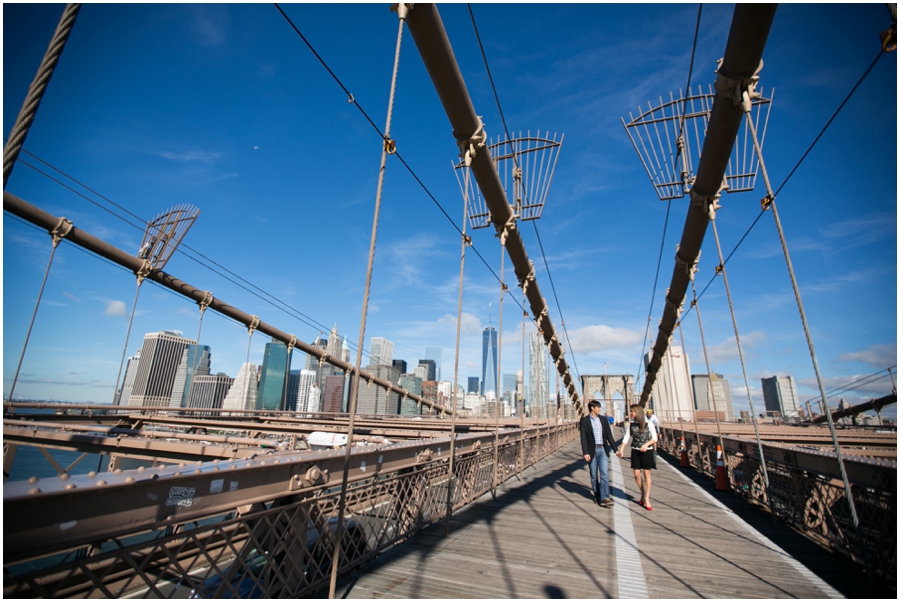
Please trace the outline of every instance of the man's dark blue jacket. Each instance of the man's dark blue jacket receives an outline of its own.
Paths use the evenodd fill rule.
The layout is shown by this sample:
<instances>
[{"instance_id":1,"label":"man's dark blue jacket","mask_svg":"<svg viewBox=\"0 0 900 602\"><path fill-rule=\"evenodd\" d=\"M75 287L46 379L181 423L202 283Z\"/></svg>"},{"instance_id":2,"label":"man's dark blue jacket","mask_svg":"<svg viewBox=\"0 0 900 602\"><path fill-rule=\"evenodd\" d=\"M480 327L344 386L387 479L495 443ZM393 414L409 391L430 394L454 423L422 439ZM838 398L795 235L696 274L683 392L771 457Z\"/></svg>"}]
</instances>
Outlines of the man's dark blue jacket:
<instances>
[{"instance_id":1,"label":"man's dark blue jacket","mask_svg":"<svg viewBox=\"0 0 900 602\"><path fill-rule=\"evenodd\" d=\"M593 460L596 446L590 415L581 418L579 426L580 432L581 444L583 455L589 455ZM603 440L603 445L608 457L612 452L615 445L615 440L613 437L608 418L604 415L600 415L600 419L602 427Z\"/></svg>"}]
</instances>

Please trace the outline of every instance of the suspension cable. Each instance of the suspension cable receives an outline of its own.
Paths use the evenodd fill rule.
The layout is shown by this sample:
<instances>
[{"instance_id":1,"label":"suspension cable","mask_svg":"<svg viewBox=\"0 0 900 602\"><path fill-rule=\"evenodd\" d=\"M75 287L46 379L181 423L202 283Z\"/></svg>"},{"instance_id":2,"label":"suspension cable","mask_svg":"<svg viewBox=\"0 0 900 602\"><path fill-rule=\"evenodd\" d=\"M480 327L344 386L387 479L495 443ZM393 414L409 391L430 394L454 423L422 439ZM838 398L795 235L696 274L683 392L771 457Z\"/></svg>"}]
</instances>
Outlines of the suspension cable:
<instances>
[{"instance_id":1,"label":"suspension cable","mask_svg":"<svg viewBox=\"0 0 900 602\"><path fill-rule=\"evenodd\" d=\"M489 80L507 140L511 140L510 134L499 97L480 36L472 9L471 4L467 3L468 12L469 12L473 27ZM560 321L566 343L568 343L573 365L576 375L581 373L579 373L575 356L574 350L571 345L555 287L537 227L536 220L532 220L532 222L550 284L560 317ZM512 157L516 168L519 168L517 155L513 152ZM501 276L501 287L503 286Z\"/></svg>"},{"instance_id":2,"label":"suspension cable","mask_svg":"<svg viewBox=\"0 0 900 602\"><path fill-rule=\"evenodd\" d=\"M800 292L783 229L777 210L775 195L772 190L761 148L753 121L750 113L752 105L750 91L744 90L742 94L742 106L744 110L766 189L767 195L763 202L763 210L770 206L783 251L788 271L809 350L820 393L826 410L825 412L832 440L855 530L859 530L859 520L844 462L831 413L828 409L826 392Z\"/></svg>"},{"instance_id":3,"label":"suspension cable","mask_svg":"<svg viewBox=\"0 0 900 602\"><path fill-rule=\"evenodd\" d=\"M403 29L409 6L403 3L396 5L398 16L398 30L384 136L379 171L369 252L360 322L359 339L355 364L356 377L351 379L351 389L349 399L349 420L347 428L347 441L342 474L342 481L338 506L338 516L332 558L329 593L329 599L334 599L337 576L341 553L341 546L352 446L357 406L363 343L365 335L369 298L373 268L380 209L387 157L391 147L388 145L399 64Z\"/></svg>"},{"instance_id":4,"label":"suspension cable","mask_svg":"<svg viewBox=\"0 0 900 602\"><path fill-rule=\"evenodd\" d=\"M652 321L652 312L654 306L660 268L663 255L671 206L671 198L667 203L663 229L651 296L651 300L639 362L635 384L635 392L637 391L644 368L644 357L649 336L649 332ZM690 88L702 10L702 3L698 7L698 13L696 22L686 87L686 93L690 96ZM686 108L686 101L682 106L679 121L679 131L678 138L682 139L684 119ZM675 167L682 151L682 144L676 144L677 149L674 163Z\"/></svg>"},{"instance_id":5,"label":"suspension cable","mask_svg":"<svg viewBox=\"0 0 900 602\"><path fill-rule=\"evenodd\" d=\"M766 464L766 459L763 451L759 429L754 407L743 353L732 298L722 255L721 246L716 224L716 211L718 207L718 196L716 194L709 206L709 215L719 259L719 264L716 268L716 272L722 274L734 330L736 343L751 412L751 417L754 427L766 493L766 501L771 513L773 522L775 521L775 514Z\"/></svg>"},{"instance_id":6,"label":"suspension cable","mask_svg":"<svg viewBox=\"0 0 900 602\"><path fill-rule=\"evenodd\" d=\"M777 196L800 166L850 99L872 70L884 53L881 49L878 54L844 99L807 149L778 188L774 191L773 197ZM755 219L725 259L723 265L727 263L759 221L766 210L762 209ZM715 274L698 295L698 299L702 297L711 284L715 279Z\"/></svg>"},{"instance_id":7,"label":"suspension cable","mask_svg":"<svg viewBox=\"0 0 900 602\"><path fill-rule=\"evenodd\" d=\"M64 48L81 7L81 3L74 3L66 6L49 45L14 124L10 132L9 139L4 148L3 187L5 189L17 158L27 136L47 87Z\"/></svg>"}]
</instances>

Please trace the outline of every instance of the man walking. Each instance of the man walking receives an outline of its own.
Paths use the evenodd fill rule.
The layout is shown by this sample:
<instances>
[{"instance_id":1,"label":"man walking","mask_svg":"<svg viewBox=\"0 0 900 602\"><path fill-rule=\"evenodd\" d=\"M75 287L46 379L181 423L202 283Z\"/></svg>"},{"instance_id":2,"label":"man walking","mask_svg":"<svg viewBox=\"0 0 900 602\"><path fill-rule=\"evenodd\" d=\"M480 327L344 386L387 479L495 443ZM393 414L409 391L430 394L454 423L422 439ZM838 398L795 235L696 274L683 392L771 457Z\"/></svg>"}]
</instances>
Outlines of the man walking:
<instances>
[{"instance_id":1,"label":"man walking","mask_svg":"<svg viewBox=\"0 0 900 602\"><path fill-rule=\"evenodd\" d=\"M609 458L615 443L608 420L601 415L601 403L596 400L592 400L588 403L589 415L582 418L579 425L582 449L585 461L589 463L591 487L596 503L602 507L609 508L613 506L613 502L610 496L609 479Z\"/></svg>"}]
</instances>

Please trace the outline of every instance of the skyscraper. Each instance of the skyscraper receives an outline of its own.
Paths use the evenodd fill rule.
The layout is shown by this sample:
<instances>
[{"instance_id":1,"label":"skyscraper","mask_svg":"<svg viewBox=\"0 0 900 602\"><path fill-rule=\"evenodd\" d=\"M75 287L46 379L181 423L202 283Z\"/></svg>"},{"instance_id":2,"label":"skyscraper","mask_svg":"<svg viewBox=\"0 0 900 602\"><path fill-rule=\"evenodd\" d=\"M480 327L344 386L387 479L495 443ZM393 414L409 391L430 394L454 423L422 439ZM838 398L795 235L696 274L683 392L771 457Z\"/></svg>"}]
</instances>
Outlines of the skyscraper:
<instances>
[{"instance_id":1,"label":"skyscraper","mask_svg":"<svg viewBox=\"0 0 900 602\"><path fill-rule=\"evenodd\" d=\"M421 367L425 367L424 375L420 377L424 380L439 380L436 376L436 364L434 360L426 359L420 359L417 368ZM418 372L415 373L418 375Z\"/></svg>"},{"instance_id":2,"label":"skyscraper","mask_svg":"<svg viewBox=\"0 0 900 602\"><path fill-rule=\"evenodd\" d=\"M166 407L170 403L175 380L175 376L185 348L194 341L184 338L181 332L164 330L156 333L149 333L145 335L129 399L122 398L122 403L131 406L156 407Z\"/></svg>"},{"instance_id":3,"label":"skyscraper","mask_svg":"<svg viewBox=\"0 0 900 602\"><path fill-rule=\"evenodd\" d=\"M783 416L795 416L798 414L799 400L793 376L789 375L787 376L774 376L761 379L765 406L767 412L778 412Z\"/></svg>"},{"instance_id":4,"label":"skyscraper","mask_svg":"<svg viewBox=\"0 0 900 602\"><path fill-rule=\"evenodd\" d=\"M301 370L297 384L297 400L296 405L289 410L300 412L315 411L319 408L310 409L311 394L315 385L316 372L310 370Z\"/></svg>"},{"instance_id":5,"label":"skyscraper","mask_svg":"<svg viewBox=\"0 0 900 602\"><path fill-rule=\"evenodd\" d=\"M724 413L725 419L731 419L733 416L733 407L729 381L720 374L716 374L716 378L712 383L713 400L715 401L715 407L720 413ZM713 411L714 407L709 395L709 379L707 374L696 374L691 376L696 409L700 411Z\"/></svg>"},{"instance_id":6,"label":"skyscraper","mask_svg":"<svg viewBox=\"0 0 900 602\"><path fill-rule=\"evenodd\" d=\"M121 389L119 390L115 405L128 405L137 371L140 362L141 350L139 347L134 356L128 359L124 380Z\"/></svg>"},{"instance_id":7,"label":"skyscraper","mask_svg":"<svg viewBox=\"0 0 900 602\"><path fill-rule=\"evenodd\" d=\"M489 326L483 330L483 351L482 366L481 395L486 395L488 391L493 391L496 397L498 381L497 366L497 332L493 327Z\"/></svg>"},{"instance_id":8,"label":"skyscraper","mask_svg":"<svg viewBox=\"0 0 900 602\"><path fill-rule=\"evenodd\" d=\"M469 376L468 379L467 393L480 393L480 389L479 378L476 376Z\"/></svg>"},{"instance_id":9,"label":"skyscraper","mask_svg":"<svg viewBox=\"0 0 900 602\"><path fill-rule=\"evenodd\" d=\"M387 393L384 388L375 384L369 385L367 381L361 379L358 387L357 414L397 414L399 410L399 395L394 392ZM363 369L375 377L399 385L400 372L391 365L381 365L371 364Z\"/></svg>"},{"instance_id":10,"label":"skyscraper","mask_svg":"<svg viewBox=\"0 0 900 602\"><path fill-rule=\"evenodd\" d=\"M401 374L399 382L399 386L407 390L412 394L422 396L422 379L414 375L408 374ZM400 415L416 415L421 414L421 405L409 398L405 399L401 399L400 404Z\"/></svg>"},{"instance_id":11,"label":"skyscraper","mask_svg":"<svg viewBox=\"0 0 900 602\"><path fill-rule=\"evenodd\" d=\"M391 366L393 358L393 343L381 337L372 337L370 341L370 365L382 365Z\"/></svg>"},{"instance_id":12,"label":"skyscraper","mask_svg":"<svg viewBox=\"0 0 900 602\"><path fill-rule=\"evenodd\" d=\"M329 413L339 413L343 411L344 384L345 376L342 373L329 376L325 380L325 387L323 393L322 411Z\"/></svg>"},{"instance_id":13,"label":"skyscraper","mask_svg":"<svg viewBox=\"0 0 900 602\"><path fill-rule=\"evenodd\" d=\"M222 406L223 409L243 410L248 409L256 409L258 393L257 368L256 364L250 363L244 363L240 369L223 401Z\"/></svg>"},{"instance_id":14,"label":"skyscraper","mask_svg":"<svg viewBox=\"0 0 900 602\"><path fill-rule=\"evenodd\" d=\"M547 378L547 349L543 337L540 333L535 332L528 335L529 351L529 393L528 406L545 406L548 402L549 394L549 390Z\"/></svg>"},{"instance_id":15,"label":"skyscraper","mask_svg":"<svg viewBox=\"0 0 900 602\"><path fill-rule=\"evenodd\" d=\"M401 375L407 373L407 361L400 359L393 359L392 362L392 366L398 369Z\"/></svg>"},{"instance_id":16,"label":"skyscraper","mask_svg":"<svg viewBox=\"0 0 900 602\"><path fill-rule=\"evenodd\" d=\"M289 368L286 344L274 340L266 345L262 367L262 372L259 383L259 390L257 402L257 409L268 410L281 410L285 383L286 372Z\"/></svg>"},{"instance_id":17,"label":"skyscraper","mask_svg":"<svg viewBox=\"0 0 900 602\"><path fill-rule=\"evenodd\" d=\"M224 373L219 373L216 375L202 375L198 374L194 376L190 389L190 398L187 407L201 409L215 409L222 408L224 399L232 386L235 379L231 378Z\"/></svg>"},{"instance_id":18,"label":"skyscraper","mask_svg":"<svg viewBox=\"0 0 900 602\"><path fill-rule=\"evenodd\" d=\"M502 384L501 389L502 393L501 398L508 403L512 403L517 387L516 374L504 374L502 377Z\"/></svg>"},{"instance_id":19,"label":"skyscraper","mask_svg":"<svg viewBox=\"0 0 900 602\"><path fill-rule=\"evenodd\" d=\"M658 414L660 420L692 420L693 402L689 363L687 355L679 346L670 345L667 350L653 388L653 407ZM652 349L644 357L645 367L649 365L652 355Z\"/></svg>"},{"instance_id":20,"label":"skyscraper","mask_svg":"<svg viewBox=\"0 0 900 602\"><path fill-rule=\"evenodd\" d=\"M317 383L321 377L323 370L328 364L323 364L320 366L318 358L312 355L307 355L304 369L315 372L316 378ZM320 332L313 344L314 347L327 353L328 340L323 338Z\"/></svg>"},{"instance_id":21,"label":"skyscraper","mask_svg":"<svg viewBox=\"0 0 900 602\"><path fill-rule=\"evenodd\" d=\"M206 345L189 344L184 350L181 361L176 372L172 395L170 399L169 407L176 408L190 407L188 399L189 392L192 388L192 376L210 375L210 347Z\"/></svg>"},{"instance_id":22,"label":"skyscraper","mask_svg":"<svg viewBox=\"0 0 900 602\"><path fill-rule=\"evenodd\" d=\"M436 374L435 376L436 380L441 380L442 351L442 347L426 347L424 357L427 359L434 360L436 367Z\"/></svg>"}]
</instances>

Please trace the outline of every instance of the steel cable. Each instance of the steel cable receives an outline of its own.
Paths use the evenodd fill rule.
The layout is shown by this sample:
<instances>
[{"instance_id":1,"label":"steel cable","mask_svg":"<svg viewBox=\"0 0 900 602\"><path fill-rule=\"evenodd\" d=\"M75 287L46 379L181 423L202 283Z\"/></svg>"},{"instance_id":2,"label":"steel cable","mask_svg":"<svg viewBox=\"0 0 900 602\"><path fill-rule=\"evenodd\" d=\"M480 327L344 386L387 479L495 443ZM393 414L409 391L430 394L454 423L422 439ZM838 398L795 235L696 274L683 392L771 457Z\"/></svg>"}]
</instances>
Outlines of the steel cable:
<instances>
[{"instance_id":1,"label":"steel cable","mask_svg":"<svg viewBox=\"0 0 900 602\"><path fill-rule=\"evenodd\" d=\"M81 7L80 2L66 6L49 45L10 133L8 141L4 148L3 185L4 191L17 158L26 138L44 94L55 69Z\"/></svg>"}]
</instances>

